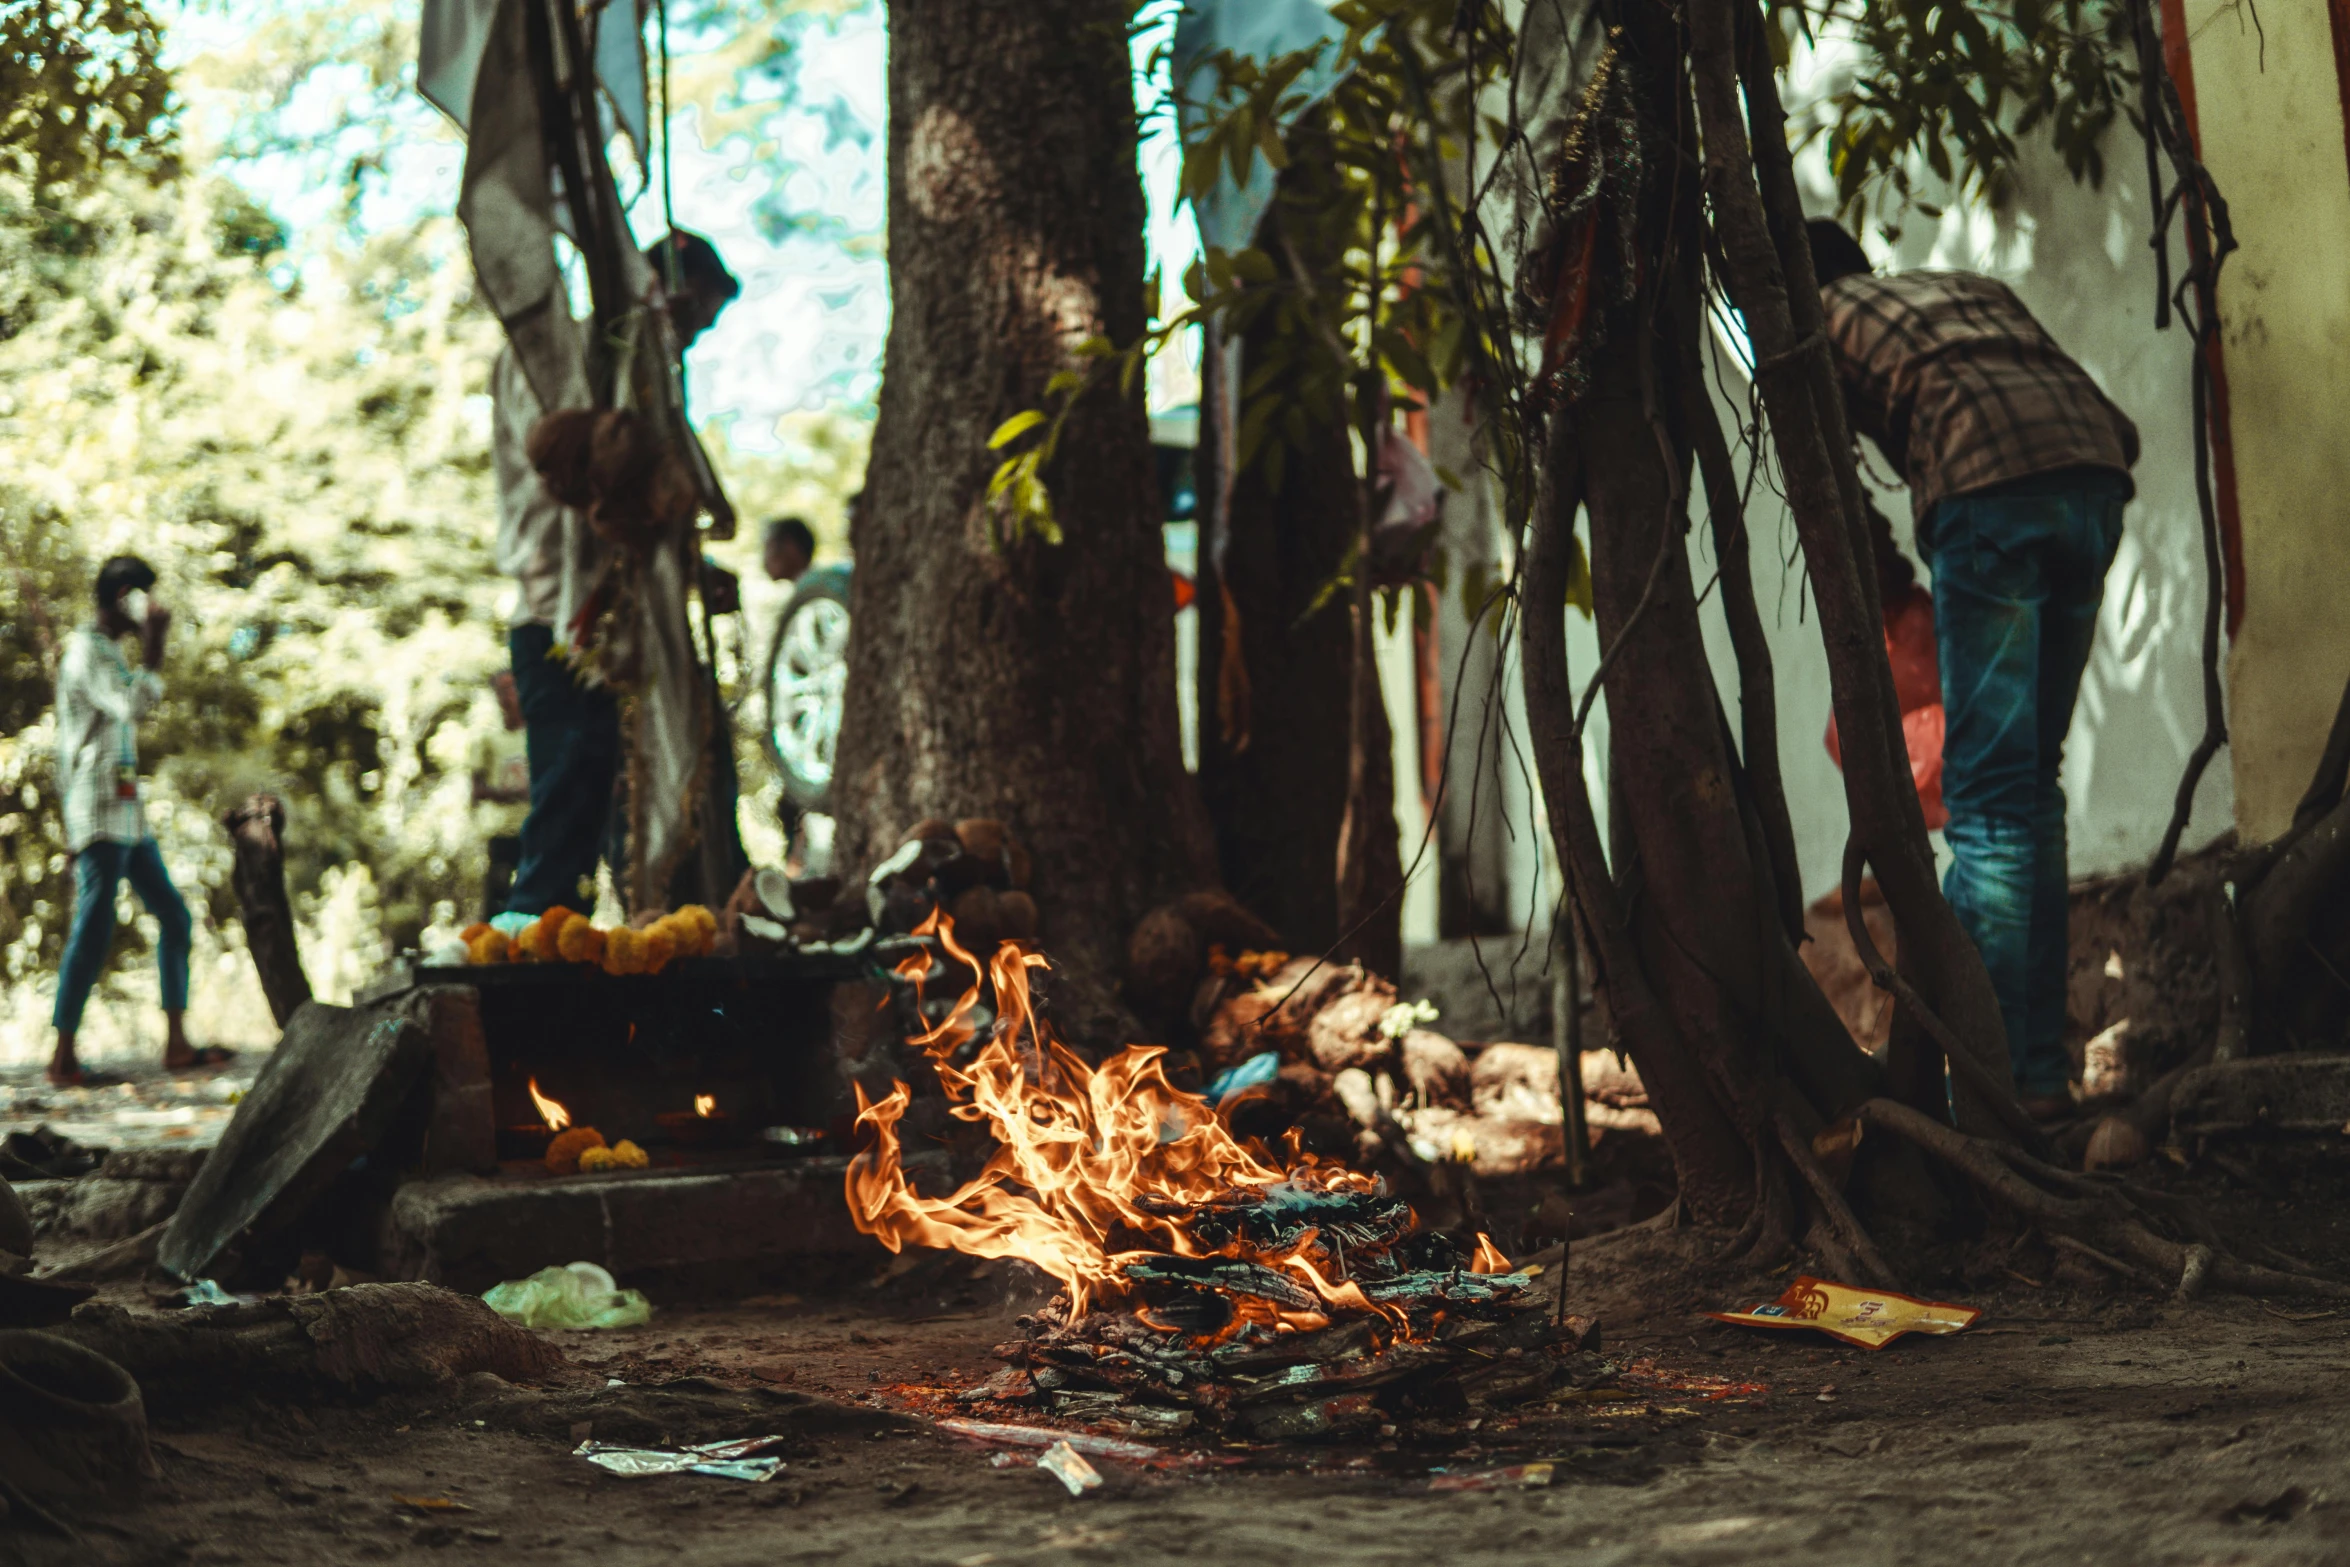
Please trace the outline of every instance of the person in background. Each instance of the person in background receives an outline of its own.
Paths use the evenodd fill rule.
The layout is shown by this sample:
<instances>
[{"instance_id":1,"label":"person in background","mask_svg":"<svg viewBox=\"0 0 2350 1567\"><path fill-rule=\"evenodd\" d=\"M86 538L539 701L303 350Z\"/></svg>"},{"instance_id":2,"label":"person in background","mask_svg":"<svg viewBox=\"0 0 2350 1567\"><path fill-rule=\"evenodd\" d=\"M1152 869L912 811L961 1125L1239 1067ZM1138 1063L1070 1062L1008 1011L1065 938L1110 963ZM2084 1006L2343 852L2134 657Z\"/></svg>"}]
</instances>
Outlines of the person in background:
<instances>
[{"instance_id":1,"label":"person in background","mask_svg":"<svg viewBox=\"0 0 2350 1567\"><path fill-rule=\"evenodd\" d=\"M530 777L530 808L520 832L519 862L506 898L505 912L537 915L553 905L592 898L592 881L612 828L621 752L617 701L611 689L583 681L564 656L557 630L569 627L602 571L604 548L581 515L550 497L527 455L527 435L545 412L510 346L492 370L493 460L499 505L496 564L519 584L518 604L508 631L512 672L525 728ZM677 231L648 250L646 259L667 278L672 265L679 285L668 297L680 347L691 345L741 289L707 238Z\"/></svg>"},{"instance_id":2,"label":"person in background","mask_svg":"<svg viewBox=\"0 0 2350 1567\"><path fill-rule=\"evenodd\" d=\"M1910 487L1919 550L1929 565L1944 717L1942 793L1953 860L1944 893L1981 952L2001 1006L2017 1088L2027 1111L2046 1120L2071 1112L2064 1031L2069 909L2065 798L2058 778L2064 740L2094 637L2105 575L2116 553L2140 442L2134 425L2001 282L1968 272L1919 271L1876 277L1859 243L1836 223L1818 219L1807 227L1830 345L1853 429L1872 438Z\"/></svg>"},{"instance_id":3,"label":"person in background","mask_svg":"<svg viewBox=\"0 0 2350 1567\"><path fill-rule=\"evenodd\" d=\"M136 726L162 696L158 675L171 613L148 595L157 575L143 559L125 554L105 561L97 577L95 620L76 629L62 645L55 687L59 777L68 850L77 878L74 916L62 959L53 1015L57 1041L46 1079L58 1087L97 1086L117 1079L82 1068L75 1053L79 1023L112 944L118 886L126 879L159 926L157 958L166 1031L164 1067L173 1070L218 1066L233 1058L226 1049L192 1047L185 1032L192 920L145 822L137 754ZM121 637L139 637L143 667L134 674L118 645Z\"/></svg>"},{"instance_id":4,"label":"person in background","mask_svg":"<svg viewBox=\"0 0 2350 1567\"><path fill-rule=\"evenodd\" d=\"M786 516L769 521L764 528L762 563L768 577L775 582L796 582L810 566L815 548L815 538L808 524L798 517Z\"/></svg>"}]
</instances>

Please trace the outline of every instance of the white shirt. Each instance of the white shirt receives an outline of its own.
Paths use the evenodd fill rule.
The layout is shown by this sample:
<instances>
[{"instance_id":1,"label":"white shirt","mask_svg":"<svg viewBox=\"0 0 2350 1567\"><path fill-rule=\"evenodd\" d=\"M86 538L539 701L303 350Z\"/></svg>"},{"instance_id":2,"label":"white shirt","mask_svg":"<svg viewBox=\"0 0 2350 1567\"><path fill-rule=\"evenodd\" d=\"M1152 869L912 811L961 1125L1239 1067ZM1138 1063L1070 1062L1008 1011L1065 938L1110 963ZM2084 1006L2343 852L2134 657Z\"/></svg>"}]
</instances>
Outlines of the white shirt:
<instances>
[{"instance_id":1,"label":"white shirt","mask_svg":"<svg viewBox=\"0 0 2350 1567\"><path fill-rule=\"evenodd\" d=\"M162 696L162 683L152 671L132 672L117 642L88 623L72 632L59 659L56 694L58 766L68 850L77 854L96 841L136 844L146 836L142 788L136 773L136 724Z\"/></svg>"},{"instance_id":2,"label":"white shirt","mask_svg":"<svg viewBox=\"0 0 2350 1567\"><path fill-rule=\"evenodd\" d=\"M550 626L560 642L570 637L570 623L595 582L603 559L603 545L578 513L551 498L527 456L527 436L543 411L536 394L510 346L501 351L492 374L492 452L500 521L494 555L499 571L517 580L521 593L511 624Z\"/></svg>"}]
</instances>

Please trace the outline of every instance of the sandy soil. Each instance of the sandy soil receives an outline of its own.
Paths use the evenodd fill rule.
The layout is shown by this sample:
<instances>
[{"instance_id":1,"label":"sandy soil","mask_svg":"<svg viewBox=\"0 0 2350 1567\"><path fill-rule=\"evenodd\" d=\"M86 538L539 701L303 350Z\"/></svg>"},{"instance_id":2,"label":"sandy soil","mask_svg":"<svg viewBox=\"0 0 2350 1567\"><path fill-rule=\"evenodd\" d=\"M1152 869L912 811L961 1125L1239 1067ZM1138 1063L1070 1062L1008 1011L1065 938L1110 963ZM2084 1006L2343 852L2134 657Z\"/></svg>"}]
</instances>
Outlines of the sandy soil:
<instances>
[{"instance_id":1,"label":"sandy soil","mask_svg":"<svg viewBox=\"0 0 2350 1567\"><path fill-rule=\"evenodd\" d=\"M1631 1369L1623 1401L1496 1417L1419 1446L1207 1448L1215 1467L1159 1470L1102 1461L1103 1487L1077 1499L1047 1474L937 1433L920 1415L997 1367L990 1353L1022 1306L1000 1276L920 1264L877 1286L664 1310L643 1330L562 1336L575 1362L605 1377L603 1389L549 1394L478 1378L449 1397L349 1410L231 1404L157 1427L165 1478L141 1507L92 1521L79 1547L0 1530L0 1560L64 1563L337 1563L444 1559L612 1564L1235 1562L1574 1562L2317 1563L2350 1561L2348 1314L2240 1300L2193 1304L2020 1282L1964 1296L1988 1315L1958 1338L1905 1340L1872 1355L1800 1334L1770 1335L1708 1322L1700 1308L1769 1298L1785 1276L1736 1278L1704 1264L1709 1238L1680 1231L1584 1248L1570 1298L1606 1323L1608 1356ZM616 1479L570 1454L577 1440L712 1439L786 1432L786 1469L765 1485L697 1477ZM1432 1492L1430 1470L1475 1471L1538 1460L1554 1463L1547 1487ZM1707 1384L1761 1389L1709 1400Z\"/></svg>"}]
</instances>

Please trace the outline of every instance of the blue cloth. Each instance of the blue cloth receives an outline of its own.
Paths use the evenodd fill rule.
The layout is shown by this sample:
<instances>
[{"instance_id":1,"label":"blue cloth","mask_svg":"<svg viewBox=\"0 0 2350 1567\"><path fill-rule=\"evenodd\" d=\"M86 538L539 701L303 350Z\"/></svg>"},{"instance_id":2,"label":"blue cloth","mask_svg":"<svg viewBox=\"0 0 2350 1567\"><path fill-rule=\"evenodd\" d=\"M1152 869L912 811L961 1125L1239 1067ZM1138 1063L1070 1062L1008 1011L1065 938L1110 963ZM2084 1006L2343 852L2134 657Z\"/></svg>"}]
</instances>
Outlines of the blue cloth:
<instances>
[{"instance_id":1,"label":"blue cloth","mask_svg":"<svg viewBox=\"0 0 2350 1567\"><path fill-rule=\"evenodd\" d=\"M1955 859L1943 886L1954 911L1980 950L2001 1004L2018 1091L2028 1095L2062 1095L2071 1069L2063 1044L2068 941L2066 801L2058 778L2063 745L2095 632L2105 576L2118 544L2131 483L2119 470L2079 468L2019 480L1938 502L1928 519L1937 636L1945 709L1943 797L1950 817L1945 833Z\"/></svg>"},{"instance_id":2,"label":"blue cloth","mask_svg":"<svg viewBox=\"0 0 2350 1567\"><path fill-rule=\"evenodd\" d=\"M1220 1107L1230 1097L1246 1089L1269 1083L1277 1077L1281 1063L1279 1052L1268 1050L1226 1070L1207 1084L1203 1094L1210 1104Z\"/></svg>"},{"instance_id":3,"label":"blue cloth","mask_svg":"<svg viewBox=\"0 0 2350 1567\"><path fill-rule=\"evenodd\" d=\"M113 940L117 887L126 879L159 926L158 960L162 1009L168 1012L184 1011L187 1006L192 919L165 866L156 839L148 836L133 844L98 839L79 851L75 860L77 891L74 919L63 954L53 1015L54 1026L61 1032L76 1032L89 995L104 967Z\"/></svg>"},{"instance_id":4,"label":"blue cloth","mask_svg":"<svg viewBox=\"0 0 2350 1567\"><path fill-rule=\"evenodd\" d=\"M530 623L508 631L512 667L525 723L530 779L530 808L521 830L520 861L506 899L506 910L536 915L559 903L581 910L592 905L594 876L612 818L621 747L617 700L607 688L583 686L554 652L552 628Z\"/></svg>"}]
</instances>

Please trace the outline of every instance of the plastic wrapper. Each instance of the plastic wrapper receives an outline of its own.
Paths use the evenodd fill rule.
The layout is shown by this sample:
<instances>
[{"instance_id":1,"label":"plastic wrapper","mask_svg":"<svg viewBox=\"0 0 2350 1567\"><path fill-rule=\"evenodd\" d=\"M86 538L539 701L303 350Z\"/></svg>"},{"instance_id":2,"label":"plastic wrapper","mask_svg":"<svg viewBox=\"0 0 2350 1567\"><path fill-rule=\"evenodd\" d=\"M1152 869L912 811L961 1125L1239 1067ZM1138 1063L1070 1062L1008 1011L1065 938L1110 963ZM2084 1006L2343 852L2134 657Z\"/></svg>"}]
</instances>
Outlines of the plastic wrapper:
<instances>
[{"instance_id":1,"label":"plastic wrapper","mask_svg":"<svg viewBox=\"0 0 2350 1567\"><path fill-rule=\"evenodd\" d=\"M1776 1301L1735 1312L1710 1312L1709 1318L1736 1325L1780 1329L1811 1329L1865 1349L1876 1349L1909 1332L1948 1336L1972 1325L1981 1315L1979 1308L1924 1300L1887 1291L1863 1289L1804 1276L1796 1278Z\"/></svg>"},{"instance_id":2,"label":"plastic wrapper","mask_svg":"<svg viewBox=\"0 0 2350 1567\"><path fill-rule=\"evenodd\" d=\"M959 1436L1006 1445L1044 1447L1067 1444L1073 1451L1097 1457L1147 1462L1163 1458L1162 1450L1139 1442L1062 1431L1050 1428L949 1418L936 1422L938 1429Z\"/></svg>"},{"instance_id":3,"label":"plastic wrapper","mask_svg":"<svg viewBox=\"0 0 2350 1567\"><path fill-rule=\"evenodd\" d=\"M1548 1462L1537 1462L1481 1471L1461 1472L1443 1471L1432 1475L1429 1486L1430 1491L1480 1491L1502 1489L1546 1487L1551 1484L1555 1465Z\"/></svg>"},{"instance_id":4,"label":"plastic wrapper","mask_svg":"<svg viewBox=\"0 0 2350 1567\"><path fill-rule=\"evenodd\" d=\"M1103 1483L1100 1473L1064 1439L1054 1444L1037 1459L1037 1467L1046 1471L1061 1481L1073 1497L1083 1495L1086 1491L1097 1488Z\"/></svg>"},{"instance_id":5,"label":"plastic wrapper","mask_svg":"<svg viewBox=\"0 0 2350 1567\"><path fill-rule=\"evenodd\" d=\"M482 1300L502 1317L531 1329L607 1329L640 1325L650 1320L651 1307L641 1291L619 1289L611 1275L594 1263L576 1262L566 1267L548 1267L524 1280L501 1283L485 1293Z\"/></svg>"},{"instance_id":6,"label":"plastic wrapper","mask_svg":"<svg viewBox=\"0 0 2350 1567\"><path fill-rule=\"evenodd\" d=\"M636 1448L587 1440L574 1450L575 1454L616 1475L631 1477L692 1473L759 1483L769 1480L784 1467L784 1459L756 1454L785 1440L781 1436L769 1435L691 1445L679 1449Z\"/></svg>"}]
</instances>

